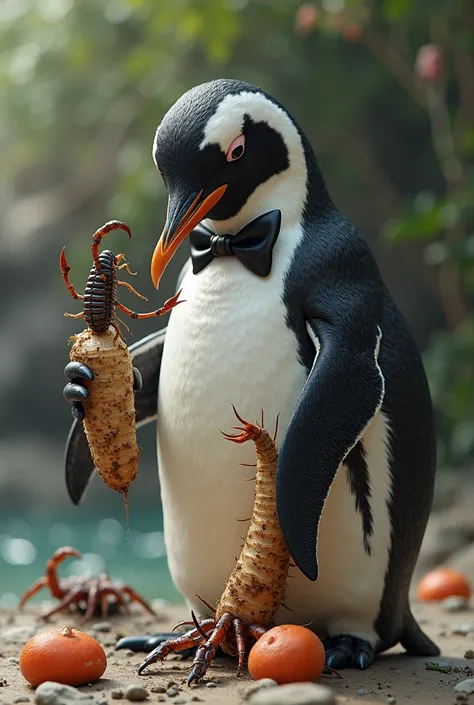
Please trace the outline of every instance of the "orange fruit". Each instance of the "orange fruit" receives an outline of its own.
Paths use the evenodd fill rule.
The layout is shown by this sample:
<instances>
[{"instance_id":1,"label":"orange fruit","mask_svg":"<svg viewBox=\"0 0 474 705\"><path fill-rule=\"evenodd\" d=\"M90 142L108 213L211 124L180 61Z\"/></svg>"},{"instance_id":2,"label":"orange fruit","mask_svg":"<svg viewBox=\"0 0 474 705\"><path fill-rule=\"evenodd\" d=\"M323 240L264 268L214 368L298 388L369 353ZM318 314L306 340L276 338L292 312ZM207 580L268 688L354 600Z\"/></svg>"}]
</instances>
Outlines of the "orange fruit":
<instances>
[{"instance_id":1,"label":"orange fruit","mask_svg":"<svg viewBox=\"0 0 474 705\"><path fill-rule=\"evenodd\" d=\"M92 636L71 627L65 626L59 629L55 628L34 635L25 645L20 656L20 669L23 676L31 685L37 686L46 681L52 681L73 686L79 686L98 680L106 670L107 662L105 653L102 647Z\"/></svg>"},{"instance_id":2,"label":"orange fruit","mask_svg":"<svg viewBox=\"0 0 474 705\"><path fill-rule=\"evenodd\" d=\"M470 598L472 592L472 588L468 580L464 574L451 568L445 567L439 567L425 575L418 584L417 591L417 596L420 601L439 601L451 596L457 596L466 598Z\"/></svg>"},{"instance_id":3,"label":"orange fruit","mask_svg":"<svg viewBox=\"0 0 474 705\"><path fill-rule=\"evenodd\" d=\"M313 632L304 627L296 625L280 625L269 630L257 641L250 651L248 661L248 669L252 679L273 678L278 684L314 681L321 675L325 665L325 652L322 642Z\"/></svg>"}]
</instances>

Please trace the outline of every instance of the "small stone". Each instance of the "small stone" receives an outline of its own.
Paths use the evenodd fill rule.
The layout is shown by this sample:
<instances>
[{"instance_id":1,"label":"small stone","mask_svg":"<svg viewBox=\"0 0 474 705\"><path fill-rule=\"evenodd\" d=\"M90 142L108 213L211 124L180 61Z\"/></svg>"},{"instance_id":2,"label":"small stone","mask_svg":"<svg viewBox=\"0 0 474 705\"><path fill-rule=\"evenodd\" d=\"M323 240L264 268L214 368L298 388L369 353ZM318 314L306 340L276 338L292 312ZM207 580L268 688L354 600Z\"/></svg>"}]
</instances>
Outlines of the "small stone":
<instances>
[{"instance_id":1,"label":"small stone","mask_svg":"<svg viewBox=\"0 0 474 705\"><path fill-rule=\"evenodd\" d=\"M446 598L442 601L442 605L443 609L447 612L456 612L465 611L468 607L468 601L466 598L459 596L451 596Z\"/></svg>"},{"instance_id":2,"label":"small stone","mask_svg":"<svg viewBox=\"0 0 474 705\"><path fill-rule=\"evenodd\" d=\"M62 684L50 681L46 681L36 688L34 696L34 702L38 705L64 705L76 702L90 702L91 695L81 692L75 688Z\"/></svg>"},{"instance_id":3,"label":"small stone","mask_svg":"<svg viewBox=\"0 0 474 705\"><path fill-rule=\"evenodd\" d=\"M179 684L175 681L172 680L168 682L167 686L168 690L170 688L177 687L178 685Z\"/></svg>"},{"instance_id":4,"label":"small stone","mask_svg":"<svg viewBox=\"0 0 474 705\"><path fill-rule=\"evenodd\" d=\"M19 659L14 657L10 657L7 659L9 663L15 664L18 665L19 663Z\"/></svg>"},{"instance_id":5,"label":"small stone","mask_svg":"<svg viewBox=\"0 0 474 705\"><path fill-rule=\"evenodd\" d=\"M171 688L170 688L166 691L169 698L170 697L176 697L179 693L178 689L174 687L173 687Z\"/></svg>"},{"instance_id":6,"label":"small stone","mask_svg":"<svg viewBox=\"0 0 474 705\"><path fill-rule=\"evenodd\" d=\"M464 693L468 695L474 693L474 678L469 678L458 682L454 688L456 692Z\"/></svg>"},{"instance_id":7,"label":"small stone","mask_svg":"<svg viewBox=\"0 0 474 705\"><path fill-rule=\"evenodd\" d=\"M124 694L126 699L133 701L144 701L148 696L148 692L143 686L135 684L130 684L125 690Z\"/></svg>"},{"instance_id":8,"label":"small stone","mask_svg":"<svg viewBox=\"0 0 474 705\"><path fill-rule=\"evenodd\" d=\"M12 701L15 703L25 703L30 701L29 697L25 696L18 696Z\"/></svg>"},{"instance_id":9,"label":"small stone","mask_svg":"<svg viewBox=\"0 0 474 705\"><path fill-rule=\"evenodd\" d=\"M468 623L465 623L461 624L454 624L451 626L451 630L452 634L465 636L468 634L472 627L472 625Z\"/></svg>"},{"instance_id":10,"label":"small stone","mask_svg":"<svg viewBox=\"0 0 474 705\"><path fill-rule=\"evenodd\" d=\"M202 698L201 698L198 696L194 696L191 698L191 702L203 702Z\"/></svg>"},{"instance_id":11,"label":"small stone","mask_svg":"<svg viewBox=\"0 0 474 705\"><path fill-rule=\"evenodd\" d=\"M273 687L275 687L278 685L276 681L270 678L263 678L257 680L250 684L247 688L243 690L242 695L244 700L248 700L252 695L262 689Z\"/></svg>"},{"instance_id":12,"label":"small stone","mask_svg":"<svg viewBox=\"0 0 474 705\"><path fill-rule=\"evenodd\" d=\"M458 693L456 697L456 702L467 702L468 700L468 695L467 695L463 693Z\"/></svg>"},{"instance_id":13,"label":"small stone","mask_svg":"<svg viewBox=\"0 0 474 705\"><path fill-rule=\"evenodd\" d=\"M363 689L359 689L356 694L359 695L365 695L366 691Z\"/></svg>"},{"instance_id":14,"label":"small stone","mask_svg":"<svg viewBox=\"0 0 474 705\"><path fill-rule=\"evenodd\" d=\"M150 688L150 692L155 693L164 693L166 692L166 688L158 685L159 686L153 686Z\"/></svg>"},{"instance_id":15,"label":"small stone","mask_svg":"<svg viewBox=\"0 0 474 705\"><path fill-rule=\"evenodd\" d=\"M95 705L107 705L108 702L106 696L104 695L95 702Z\"/></svg>"},{"instance_id":16,"label":"small stone","mask_svg":"<svg viewBox=\"0 0 474 705\"><path fill-rule=\"evenodd\" d=\"M178 698L174 701L175 705L183 705L188 702L187 701L185 698L179 697L181 698Z\"/></svg>"},{"instance_id":17,"label":"small stone","mask_svg":"<svg viewBox=\"0 0 474 705\"><path fill-rule=\"evenodd\" d=\"M206 683L206 687L209 688L215 688L217 687L217 683L213 682L214 681L210 681Z\"/></svg>"},{"instance_id":18,"label":"small stone","mask_svg":"<svg viewBox=\"0 0 474 705\"><path fill-rule=\"evenodd\" d=\"M117 689L111 691L111 695L112 699L122 699L124 695L123 691L119 689Z\"/></svg>"},{"instance_id":19,"label":"small stone","mask_svg":"<svg viewBox=\"0 0 474 705\"><path fill-rule=\"evenodd\" d=\"M92 629L98 632L107 633L111 631L111 623L108 621L102 621L104 622L99 622L92 625Z\"/></svg>"},{"instance_id":20,"label":"small stone","mask_svg":"<svg viewBox=\"0 0 474 705\"><path fill-rule=\"evenodd\" d=\"M471 649L469 649L464 652L464 658L467 659L474 659L474 651Z\"/></svg>"},{"instance_id":21,"label":"small stone","mask_svg":"<svg viewBox=\"0 0 474 705\"><path fill-rule=\"evenodd\" d=\"M395 705L396 703L396 699L392 696L388 696L386 702L390 705Z\"/></svg>"},{"instance_id":22,"label":"small stone","mask_svg":"<svg viewBox=\"0 0 474 705\"><path fill-rule=\"evenodd\" d=\"M249 701L250 705L336 705L335 695L330 688L318 684L308 683L283 684L275 688L265 688L258 691L253 695Z\"/></svg>"}]
</instances>

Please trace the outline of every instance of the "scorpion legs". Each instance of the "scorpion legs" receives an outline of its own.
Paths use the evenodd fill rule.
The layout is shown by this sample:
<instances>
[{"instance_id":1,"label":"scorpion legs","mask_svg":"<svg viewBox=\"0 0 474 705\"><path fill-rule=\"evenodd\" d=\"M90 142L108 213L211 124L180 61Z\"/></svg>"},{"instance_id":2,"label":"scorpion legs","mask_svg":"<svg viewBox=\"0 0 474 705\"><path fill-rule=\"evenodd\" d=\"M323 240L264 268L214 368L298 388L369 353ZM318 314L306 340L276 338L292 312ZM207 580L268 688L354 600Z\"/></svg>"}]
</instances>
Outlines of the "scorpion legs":
<instances>
[{"instance_id":1,"label":"scorpion legs","mask_svg":"<svg viewBox=\"0 0 474 705\"><path fill-rule=\"evenodd\" d=\"M238 675L242 673L246 651L247 636L257 641L267 630L262 626L254 624L246 628L243 621L234 617L230 612L224 612L217 621L213 618L203 619L199 624L192 612L195 627L184 634L164 641L152 651L148 655L138 669L139 676L151 664L162 660L169 654L183 651L197 646L192 668L187 680L188 685L199 682L205 675L219 648L225 650L225 643L231 635L235 640L235 651L238 657Z\"/></svg>"},{"instance_id":2,"label":"scorpion legs","mask_svg":"<svg viewBox=\"0 0 474 705\"><path fill-rule=\"evenodd\" d=\"M160 316L165 314L172 310L176 306L184 301L178 301L179 296L181 293L181 289L179 292L167 300L161 308L151 312L145 313L138 313L133 311L125 306L119 302L116 304L119 309L128 316L133 319L146 319L151 318L156 316Z\"/></svg>"},{"instance_id":3,"label":"scorpion legs","mask_svg":"<svg viewBox=\"0 0 474 705\"><path fill-rule=\"evenodd\" d=\"M23 595L19 603L19 610L23 607L25 603L40 591L44 587L48 586L47 578L44 576L34 582L30 587Z\"/></svg>"},{"instance_id":4,"label":"scorpion legs","mask_svg":"<svg viewBox=\"0 0 474 705\"><path fill-rule=\"evenodd\" d=\"M67 260L65 253L65 246L61 249L60 258L60 267L63 279L66 286L73 298L79 300L83 300L85 297L77 293L69 278L69 272L72 270ZM71 314L64 314L72 317L79 317L82 313L76 316L72 316Z\"/></svg>"},{"instance_id":5,"label":"scorpion legs","mask_svg":"<svg viewBox=\"0 0 474 705\"><path fill-rule=\"evenodd\" d=\"M117 270L125 269L128 273L128 274L132 276L136 276L137 274L136 272L132 272L130 269L129 264L126 259L124 254L122 253L121 253L116 256L115 260L117 265L120 264L120 266L117 266Z\"/></svg>"},{"instance_id":6,"label":"scorpion legs","mask_svg":"<svg viewBox=\"0 0 474 705\"><path fill-rule=\"evenodd\" d=\"M135 290L129 283L120 280L116 282L118 286L122 286L126 288L131 292L141 299L147 301L148 299Z\"/></svg>"}]
</instances>

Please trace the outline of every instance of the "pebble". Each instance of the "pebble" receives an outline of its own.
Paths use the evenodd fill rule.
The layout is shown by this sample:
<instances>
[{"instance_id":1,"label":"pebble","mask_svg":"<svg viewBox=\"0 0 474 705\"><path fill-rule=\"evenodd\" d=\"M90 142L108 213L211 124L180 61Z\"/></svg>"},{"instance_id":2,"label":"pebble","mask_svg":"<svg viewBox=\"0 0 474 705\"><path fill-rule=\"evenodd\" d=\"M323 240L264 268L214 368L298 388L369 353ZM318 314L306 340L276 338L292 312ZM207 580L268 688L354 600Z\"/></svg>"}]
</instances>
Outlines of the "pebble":
<instances>
[{"instance_id":1,"label":"pebble","mask_svg":"<svg viewBox=\"0 0 474 705\"><path fill-rule=\"evenodd\" d=\"M174 701L175 705L183 705L188 702L187 701L185 698L180 698L182 697L178 698Z\"/></svg>"},{"instance_id":2,"label":"pebble","mask_svg":"<svg viewBox=\"0 0 474 705\"><path fill-rule=\"evenodd\" d=\"M50 681L46 681L37 687L34 694L34 702L38 705L64 705L76 702L86 702L90 703L91 696L76 689L70 686Z\"/></svg>"},{"instance_id":3,"label":"pebble","mask_svg":"<svg viewBox=\"0 0 474 705\"><path fill-rule=\"evenodd\" d=\"M452 634L461 635L467 635L470 631L472 627L472 625L468 623L464 623L462 624L454 624L451 626L451 630Z\"/></svg>"},{"instance_id":4,"label":"pebble","mask_svg":"<svg viewBox=\"0 0 474 705\"><path fill-rule=\"evenodd\" d=\"M257 680L250 684L247 688L242 690L242 695L244 700L248 700L252 695L262 689L273 687L275 687L278 685L276 681L270 678L263 678Z\"/></svg>"},{"instance_id":5,"label":"pebble","mask_svg":"<svg viewBox=\"0 0 474 705\"><path fill-rule=\"evenodd\" d=\"M111 698L114 699L122 699L124 695L123 691L119 689L115 690L112 690L111 693Z\"/></svg>"},{"instance_id":6,"label":"pebble","mask_svg":"<svg viewBox=\"0 0 474 705\"><path fill-rule=\"evenodd\" d=\"M173 688L170 688L166 691L169 698L170 697L176 697L179 693L178 689L175 687L171 687Z\"/></svg>"},{"instance_id":7,"label":"pebble","mask_svg":"<svg viewBox=\"0 0 474 705\"><path fill-rule=\"evenodd\" d=\"M470 694L474 693L474 678L470 678L463 680L456 684L454 690L461 693Z\"/></svg>"},{"instance_id":8,"label":"pebble","mask_svg":"<svg viewBox=\"0 0 474 705\"><path fill-rule=\"evenodd\" d=\"M442 601L442 606L445 611L450 612L458 612L467 610L468 606L468 601L466 598L459 596L450 596Z\"/></svg>"},{"instance_id":9,"label":"pebble","mask_svg":"<svg viewBox=\"0 0 474 705\"><path fill-rule=\"evenodd\" d=\"M251 705L336 705L335 695L328 687L311 683L296 683L282 685L275 688L267 688L261 689L254 694L249 701Z\"/></svg>"},{"instance_id":10,"label":"pebble","mask_svg":"<svg viewBox=\"0 0 474 705\"><path fill-rule=\"evenodd\" d=\"M359 695L365 695L366 691L363 689L359 689L356 694Z\"/></svg>"},{"instance_id":11,"label":"pebble","mask_svg":"<svg viewBox=\"0 0 474 705\"><path fill-rule=\"evenodd\" d=\"M125 690L124 694L127 699L131 701L144 701L148 696L148 692L143 686L135 684L130 684Z\"/></svg>"},{"instance_id":12,"label":"pebble","mask_svg":"<svg viewBox=\"0 0 474 705\"><path fill-rule=\"evenodd\" d=\"M471 649L469 649L464 652L464 658L467 659L474 659L474 651Z\"/></svg>"},{"instance_id":13,"label":"pebble","mask_svg":"<svg viewBox=\"0 0 474 705\"><path fill-rule=\"evenodd\" d=\"M388 698L387 696L387 700L386 702L390 705L394 705L396 704L396 700L393 696L389 696Z\"/></svg>"},{"instance_id":14,"label":"pebble","mask_svg":"<svg viewBox=\"0 0 474 705\"><path fill-rule=\"evenodd\" d=\"M456 702L467 702L468 700L468 695L467 695L463 693L458 693L456 697Z\"/></svg>"},{"instance_id":15,"label":"pebble","mask_svg":"<svg viewBox=\"0 0 474 705\"><path fill-rule=\"evenodd\" d=\"M102 621L104 622L99 622L92 625L92 629L98 632L107 633L111 631L111 623L108 621Z\"/></svg>"},{"instance_id":16,"label":"pebble","mask_svg":"<svg viewBox=\"0 0 474 705\"><path fill-rule=\"evenodd\" d=\"M178 683L176 681L172 680L168 682L167 686L168 690L170 688L177 687L178 685Z\"/></svg>"},{"instance_id":17,"label":"pebble","mask_svg":"<svg viewBox=\"0 0 474 705\"><path fill-rule=\"evenodd\" d=\"M12 701L15 703L22 703L29 702L29 697L25 696L18 696Z\"/></svg>"},{"instance_id":18,"label":"pebble","mask_svg":"<svg viewBox=\"0 0 474 705\"><path fill-rule=\"evenodd\" d=\"M15 664L19 664L19 659L14 657L10 657L7 659L9 663Z\"/></svg>"},{"instance_id":19,"label":"pebble","mask_svg":"<svg viewBox=\"0 0 474 705\"><path fill-rule=\"evenodd\" d=\"M215 688L217 687L217 683L213 682L214 681L210 681L206 683L206 687L209 688Z\"/></svg>"},{"instance_id":20,"label":"pebble","mask_svg":"<svg viewBox=\"0 0 474 705\"><path fill-rule=\"evenodd\" d=\"M164 693L166 692L166 688L162 686L152 686L149 690L153 693Z\"/></svg>"},{"instance_id":21,"label":"pebble","mask_svg":"<svg viewBox=\"0 0 474 705\"><path fill-rule=\"evenodd\" d=\"M191 702L203 702L202 698L201 698L198 696L194 696L191 698Z\"/></svg>"}]
</instances>

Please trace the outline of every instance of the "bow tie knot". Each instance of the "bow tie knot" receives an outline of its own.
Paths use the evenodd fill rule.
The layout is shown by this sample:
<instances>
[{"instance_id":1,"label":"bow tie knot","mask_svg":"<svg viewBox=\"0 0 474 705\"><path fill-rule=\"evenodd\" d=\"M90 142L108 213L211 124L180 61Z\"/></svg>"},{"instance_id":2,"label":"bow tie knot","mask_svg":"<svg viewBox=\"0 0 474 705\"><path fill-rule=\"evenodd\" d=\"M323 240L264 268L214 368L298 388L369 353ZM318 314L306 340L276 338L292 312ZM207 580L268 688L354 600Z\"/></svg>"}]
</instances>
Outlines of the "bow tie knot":
<instances>
[{"instance_id":1,"label":"bow tie knot","mask_svg":"<svg viewBox=\"0 0 474 705\"><path fill-rule=\"evenodd\" d=\"M200 223L190 234L191 254L194 275L205 268L215 257L234 256L250 271L260 277L266 277L271 273L273 247L279 234L281 222L281 214L280 210L274 210L260 216L246 225L243 229L234 235L217 235Z\"/></svg>"},{"instance_id":2,"label":"bow tie knot","mask_svg":"<svg viewBox=\"0 0 474 705\"><path fill-rule=\"evenodd\" d=\"M233 254L232 245L231 241L233 236L229 235L213 235L210 240L210 248L211 252L214 257L223 256L229 256Z\"/></svg>"}]
</instances>

